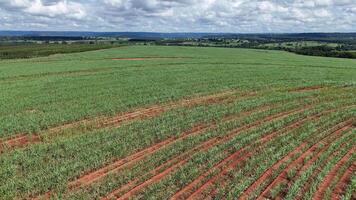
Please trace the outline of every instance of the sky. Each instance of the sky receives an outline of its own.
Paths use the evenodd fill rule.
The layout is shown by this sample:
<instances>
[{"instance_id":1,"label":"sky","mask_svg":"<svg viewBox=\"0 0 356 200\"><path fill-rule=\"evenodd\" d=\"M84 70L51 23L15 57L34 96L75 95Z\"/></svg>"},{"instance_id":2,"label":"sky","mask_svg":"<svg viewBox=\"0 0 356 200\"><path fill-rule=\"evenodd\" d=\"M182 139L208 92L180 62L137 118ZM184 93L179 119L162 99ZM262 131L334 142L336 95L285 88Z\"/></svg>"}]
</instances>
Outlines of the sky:
<instances>
[{"instance_id":1,"label":"sky","mask_svg":"<svg viewBox=\"0 0 356 200\"><path fill-rule=\"evenodd\" d=\"M298 32L356 32L356 0L0 0L0 30L30 30L53 31L108 31L123 32L127 31L136 32L213 32L236 33L275 33Z\"/></svg>"}]
</instances>

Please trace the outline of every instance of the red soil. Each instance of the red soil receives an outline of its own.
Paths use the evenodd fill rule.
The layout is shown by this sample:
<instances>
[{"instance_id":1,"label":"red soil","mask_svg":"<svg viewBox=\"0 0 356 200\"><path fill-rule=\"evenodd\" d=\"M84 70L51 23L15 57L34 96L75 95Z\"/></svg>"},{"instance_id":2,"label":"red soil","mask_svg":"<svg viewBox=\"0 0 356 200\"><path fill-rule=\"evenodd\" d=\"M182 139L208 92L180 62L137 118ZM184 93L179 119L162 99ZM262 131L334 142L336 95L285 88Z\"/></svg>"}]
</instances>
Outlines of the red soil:
<instances>
[{"instance_id":1,"label":"red soil","mask_svg":"<svg viewBox=\"0 0 356 200\"><path fill-rule=\"evenodd\" d=\"M143 177L149 174L156 174L160 171L168 166L170 166L175 163L179 161L187 160L195 153L199 151L203 151L207 150L214 145L215 145L219 142L218 138L214 138L205 142L182 154L181 154L161 165L147 174L143 175L142 177ZM113 198L117 196L121 193L139 183L140 178L138 178L134 180L114 191L104 198L102 199L109 199ZM235 120L250 114L254 111L258 111L261 112L262 110L266 110L271 107L269 106L262 106L264 107L254 109L253 111L248 111L244 113L237 117L231 116L226 117L223 121L227 122L228 121ZM217 126L213 125L215 126L208 127L210 128L214 128Z\"/></svg>"},{"instance_id":2,"label":"red soil","mask_svg":"<svg viewBox=\"0 0 356 200\"><path fill-rule=\"evenodd\" d=\"M341 197L344 193L347 187L350 182L353 175L355 174L356 170L356 162L354 162L345 172L337 183L335 188L332 193L331 199L337 200L341 199Z\"/></svg>"},{"instance_id":3,"label":"red soil","mask_svg":"<svg viewBox=\"0 0 356 200\"><path fill-rule=\"evenodd\" d=\"M110 199L114 197L118 197L122 192L129 189L130 190L128 192L123 195L120 199L125 199L125 197L128 197L133 195L138 192L145 187L146 187L151 184L147 184L145 183L150 183L157 182L163 178L171 172L173 171L171 170L164 170L163 172L159 173L161 170L168 167L168 169L177 169L188 161L194 153L201 151L207 150L213 146L216 139L214 139L206 142L174 158L161 165L155 169L148 173L154 175L153 177L143 183L139 184L136 187L135 184L139 183L139 178L123 186L109 194L107 197L103 198L104 199ZM156 177L158 177L161 179L156 179Z\"/></svg>"},{"instance_id":4,"label":"red soil","mask_svg":"<svg viewBox=\"0 0 356 200\"><path fill-rule=\"evenodd\" d=\"M313 170L312 174L307 178L306 182L305 182L295 198L296 200L300 200L303 199L304 194L310 189L311 185L316 178L318 174L322 171L322 168L334 158L336 157L339 152L339 150L338 150L336 151L335 151L327 158L321 162L320 162L318 167L317 168ZM306 165L304 165L297 175L296 177L300 177L302 173L310 167L320 156L319 154L323 153L321 152L320 151L316 157L318 158L314 158L314 157L308 161ZM348 143L342 143L338 149L343 148ZM289 183L289 188L292 184L293 183Z\"/></svg>"},{"instance_id":5,"label":"red soil","mask_svg":"<svg viewBox=\"0 0 356 200\"><path fill-rule=\"evenodd\" d=\"M224 166L225 166L230 162L234 162L232 164L232 165L236 165L243 160L241 160L241 155L247 152L245 152L246 148L243 148L232 154L223 160L221 161L211 168L208 171L201 175L188 185L184 188L176 193L171 199L179 199L183 196L188 193L190 193L195 190L194 189L198 185L209 175L216 170L222 170ZM256 127L262 123L280 119L289 116L290 114L303 111L305 109L300 109L302 110L287 111L287 112L277 114L273 116L269 116L264 119L254 123L246 125L231 132L220 140L218 140L219 145L220 144L228 141L239 134L243 131ZM243 156L247 158L252 153L248 153L244 155ZM230 167L228 167L226 171L227 172L229 171ZM207 186L211 185L207 182ZM204 189L205 186L200 187Z\"/></svg>"},{"instance_id":6,"label":"red soil","mask_svg":"<svg viewBox=\"0 0 356 200\"><path fill-rule=\"evenodd\" d=\"M346 154L345 154L343 158L339 160L337 164L334 167L327 175L321 184L322 185L319 185L317 192L314 194L313 199L318 200L323 200L326 191L331 184L333 180L337 175L339 170L346 164L356 151L356 147L354 147Z\"/></svg>"},{"instance_id":7,"label":"red soil","mask_svg":"<svg viewBox=\"0 0 356 200\"><path fill-rule=\"evenodd\" d=\"M40 142L41 140L40 136L38 135L32 134L34 135L29 135L21 134L5 140L4 141L0 141L0 153L2 152L6 149L14 149L20 147L26 146L28 144Z\"/></svg>"},{"instance_id":8,"label":"red soil","mask_svg":"<svg viewBox=\"0 0 356 200\"><path fill-rule=\"evenodd\" d=\"M292 187L292 186L294 182L297 178L302 176L303 173L313 165L330 146L332 144L329 144L324 147L314 156L305 164L300 168L294 177L290 180L289 181L284 190L280 193L279 193L277 197L283 199L284 195L286 195L288 191L288 188ZM327 158L321 162L319 164L318 168L314 170L312 174L308 177L308 181L304 184L295 198L297 200L299 200L305 193L309 189L312 182L312 181L309 180L314 180L317 176L321 169L325 164L329 162L337 155L338 151L335 151ZM346 144L347 143L343 143L339 148L343 148ZM335 140L337 139L336 137Z\"/></svg>"},{"instance_id":9,"label":"red soil","mask_svg":"<svg viewBox=\"0 0 356 200\"><path fill-rule=\"evenodd\" d=\"M168 168L161 173L156 175L150 179L137 186L119 198L117 199L119 200L130 199L131 195L132 196L147 186L159 181L164 177L176 170L180 168L179 167L185 164L186 162L186 160L184 160Z\"/></svg>"},{"instance_id":10,"label":"red soil","mask_svg":"<svg viewBox=\"0 0 356 200\"><path fill-rule=\"evenodd\" d=\"M295 156L298 154L302 153L302 150L307 146L307 142L303 142L303 143L287 155L277 162L270 168L265 171L254 183L247 188L239 198L240 199L248 199L248 198L253 191L254 191L261 185L273 176L273 172L279 169L282 165L290 160ZM326 113L334 112L332 111L334 110L330 110L319 114L317 116L313 116L310 118L316 118ZM314 158L310 160L315 160L315 158Z\"/></svg>"},{"instance_id":11,"label":"red soil","mask_svg":"<svg viewBox=\"0 0 356 200\"><path fill-rule=\"evenodd\" d=\"M344 132L345 131L351 128L350 121L347 125L339 129L321 140L320 142L316 143L312 146L295 160L286 167L275 179L272 183L267 186L267 187L260 195L257 199L261 199L269 198L270 196L270 191L275 187L280 184L285 184L289 182L288 179L288 172L292 170L293 169L299 169L303 166L304 162L305 159L312 155L317 151L318 151L318 147L322 144L326 146L336 138L331 137L333 136L337 136Z\"/></svg>"},{"instance_id":12,"label":"red soil","mask_svg":"<svg viewBox=\"0 0 356 200\"><path fill-rule=\"evenodd\" d=\"M158 144L148 150L143 150L126 158L122 159L99 170L88 174L74 181L69 184L70 188L73 189L77 188L81 186L87 185L105 176L110 172L114 172L123 168L123 167L127 167L136 162L141 160L147 156L145 155L150 155L156 151L162 148L172 142L168 140ZM248 125L237 130L236 131L235 136L239 132L249 128L252 128L264 122L280 119L289 115L293 113L300 112L305 109L297 109L278 114L274 116L270 116L261 121L255 123L251 125ZM183 100L181 104L186 105L190 105L198 101ZM225 138L220 142L228 140L233 136ZM203 97L200 101L203 99L205 100L210 98ZM183 139L188 136L180 138Z\"/></svg>"},{"instance_id":13,"label":"red soil","mask_svg":"<svg viewBox=\"0 0 356 200\"><path fill-rule=\"evenodd\" d=\"M247 200L250 194L258 188L258 186L262 185L264 182L273 176L273 172L279 169L282 165L283 164L287 162L291 159L298 154L302 152L302 151L307 145L306 141L305 143L303 143L291 152L276 163L270 168L262 174L262 176L245 190L245 191L239 198L243 200Z\"/></svg>"},{"instance_id":14,"label":"red soil","mask_svg":"<svg viewBox=\"0 0 356 200\"><path fill-rule=\"evenodd\" d=\"M235 131L225 137L221 138L213 138L205 142L192 150L195 152L201 150L206 150L213 146L221 143L230 139L235 135L239 133L241 130L245 130L245 128L243 129L240 128L238 132L235 132ZM106 199L110 197L111 196L116 196L120 193L125 189L130 187L133 183L131 181L130 183L126 185L121 187L110 194ZM270 116L263 120L267 120L267 121L275 119L280 118L285 115L286 116L297 111L287 111L289 112L280 113L274 116L274 118ZM194 152L188 152L190 153L190 157L189 155L185 156L185 159L180 162L185 162L188 160L193 153ZM172 166L172 168L176 168L178 167L177 165L179 164L176 164ZM257 122L256 125L261 124ZM173 162L172 159L171 161L167 161L169 162ZM182 157L179 157L175 159L178 159ZM155 171L159 171L157 170L152 170ZM162 166L158 167L161 168ZM187 154L182 154L185 155L186 155ZM137 191L137 190L138 189L134 190Z\"/></svg>"},{"instance_id":15,"label":"red soil","mask_svg":"<svg viewBox=\"0 0 356 200\"><path fill-rule=\"evenodd\" d=\"M44 130L40 132L47 133L46 134L47 136L56 135L62 131L82 126L93 126L94 129L97 129L107 127L120 127L122 124L142 119L155 117L169 110L179 107L192 106L207 103L207 104L220 103L226 100L226 99L230 100L237 97L232 97L233 91L227 91L227 92L189 99L184 99L179 101L166 104L162 105L156 105L146 108L140 108L134 111L118 115L113 117L99 117L92 119L87 119L62 125ZM42 142L41 138L40 133L37 133L32 135L20 134L14 136L10 138L6 138L0 141L0 153L8 149L15 149L27 146L33 144ZM249 93L240 97L241 98L254 95L254 94Z\"/></svg>"},{"instance_id":16,"label":"red soil","mask_svg":"<svg viewBox=\"0 0 356 200\"><path fill-rule=\"evenodd\" d=\"M214 196L217 191L217 187L213 187L214 184L219 181L219 188L224 187L228 178L229 171L235 169L237 165L241 164L242 165L245 160L252 156L252 152L250 152L242 158L235 161L231 164L225 169L217 175L212 178L188 198L191 199L198 199L201 193L208 188L214 188L209 192L209 196ZM308 117L288 125L280 130L270 133L259 139L256 143L260 143L260 145L265 144L270 141L278 135L286 134L290 131L299 127L308 120L315 119L319 117L323 114L332 112L334 110L330 110L325 112L317 114L313 116ZM249 193L253 191L259 185L265 181L262 178L255 182L251 187L247 189L246 194L242 196L238 199L247 199ZM280 164L286 161L292 157L297 153L298 149L305 147L306 143L301 144L296 150L292 152L281 161ZM273 170L277 170L279 166L275 166L270 169L269 172L265 173L264 176L271 176L273 171ZM253 145L251 144L247 146L246 145L245 149Z\"/></svg>"},{"instance_id":17,"label":"red soil","mask_svg":"<svg viewBox=\"0 0 356 200\"><path fill-rule=\"evenodd\" d=\"M87 185L106 176L108 174L119 170L125 167L129 167L135 163L141 160L162 148L170 143L187 138L189 136L196 135L210 128L216 127L215 123L208 126L200 125L182 135L178 138L174 139L175 138L170 138L155 145L150 147L151 150L147 149L141 150L141 151L120 160L103 168L93 172L89 173L78 179L69 183L69 189L73 190L81 186ZM237 116L228 116L223 119L223 121L227 121L234 120L247 116L256 111L261 112L269 109L274 106L269 105L265 105L260 107L255 108L252 110L244 112ZM206 147L216 141L216 137L215 139L209 141L201 145ZM156 169L151 173L154 174L162 169ZM159 168L164 168L164 166L170 164L170 160L169 162L168 162ZM112 195L117 194L117 192L113 192ZM190 154L182 154L187 156ZM131 187L129 183L127 187ZM122 189L118 189L119 192ZM42 197L38 197L37 200ZM175 160L173 159L171 161L172 162Z\"/></svg>"},{"instance_id":18,"label":"red soil","mask_svg":"<svg viewBox=\"0 0 356 200\"><path fill-rule=\"evenodd\" d=\"M182 134L178 137L172 137L168 139L158 143L150 147L133 154L125 158L116 161L98 170L87 174L69 183L69 188L72 189L91 184L91 183L104 177L111 173L115 172L129 165L139 161L165 147L173 143L186 138L189 136L199 134L205 131L208 128L200 125L187 132Z\"/></svg>"}]
</instances>

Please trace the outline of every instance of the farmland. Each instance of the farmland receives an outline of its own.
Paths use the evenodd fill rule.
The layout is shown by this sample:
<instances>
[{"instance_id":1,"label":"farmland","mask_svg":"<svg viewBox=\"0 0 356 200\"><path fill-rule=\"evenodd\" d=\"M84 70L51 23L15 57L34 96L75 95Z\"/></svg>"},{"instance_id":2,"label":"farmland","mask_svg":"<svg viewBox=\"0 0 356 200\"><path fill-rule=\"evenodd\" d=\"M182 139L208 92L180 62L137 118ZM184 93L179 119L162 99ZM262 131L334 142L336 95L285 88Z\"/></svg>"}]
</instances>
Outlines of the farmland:
<instances>
[{"instance_id":1,"label":"farmland","mask_svg":"<svg viewBox=\"0 0 356 200\"><path fill-rule=\"evenodd\" d=\"M0 60L0 199L237 199L355 199L356 181L356 60L348 59L305 56L280 51L248 49L148 46L125 46L115 48L68 54L57 54L46 57Z\"/></svg>"}]
</instances>

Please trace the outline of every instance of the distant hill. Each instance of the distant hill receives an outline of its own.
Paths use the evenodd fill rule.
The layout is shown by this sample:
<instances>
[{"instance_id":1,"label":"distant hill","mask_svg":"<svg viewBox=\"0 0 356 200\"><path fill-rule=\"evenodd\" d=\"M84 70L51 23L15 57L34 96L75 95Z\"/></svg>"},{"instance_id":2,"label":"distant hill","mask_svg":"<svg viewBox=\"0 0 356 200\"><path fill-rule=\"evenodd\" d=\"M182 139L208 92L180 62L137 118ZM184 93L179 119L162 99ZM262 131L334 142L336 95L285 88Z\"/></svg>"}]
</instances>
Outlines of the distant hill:
<instances>
[{"instance_id":1,"label":"distant hill","mask_svg":"<svg viewBox=\"0 0 356 200\"><path fill-rule=\"evenodd\" d=\"M355 41L356 39L356 33L281 33L279 34L275 33L269 34L271 33L267 33L265 34L222 34L217 37L221 38L234 39L234 38L239 39L245 39L252 40L250 39L261 40L265 40L269 41L273 40L278 41L297 41L301 40L318 41L329 41L327 42L334 41L348 41L352 40ZM217 36L211 35L207 35L209 36L205 36L205 38L214 38Z\"/></svg>"},{"instance_id":2,"label":"distant hill","mask_svg":"<svg viewBox=\"0 0 356 200\"><path fill-rule=\"evenodd\" d=\"M342 41L355 42L356 40L356 33L271 33L254 34L226 33L170 33L148 32L92 32L58 31L0 31L0 37L14 37L29 38L37 40L44 40L48 39L53 40L63 40L67 39L76 40L80 40L85 39L89 37L116 37L127 38L137 40L149 40L172 39L184 39L188 38L197 39L203 38L207 39L212 38L241 39L265 41L297 41L304 40L317 41L338 42Z\"/></svg>"},{"instance_id":3,"label":"distant hill","mask_svg":"<svg viewBox=\"0 0 356 200\"><path fill-rule=\"evenodd\" d=\"M213 36L226 35L223 33L214 34L208 33L166 33L144 32L72 32L50 31L0 31L0 36L17 37L122 37L136 39L161 39L165 38L169 39L190 38L199 38L207 36Z\"/></svg>"}]
</instances>

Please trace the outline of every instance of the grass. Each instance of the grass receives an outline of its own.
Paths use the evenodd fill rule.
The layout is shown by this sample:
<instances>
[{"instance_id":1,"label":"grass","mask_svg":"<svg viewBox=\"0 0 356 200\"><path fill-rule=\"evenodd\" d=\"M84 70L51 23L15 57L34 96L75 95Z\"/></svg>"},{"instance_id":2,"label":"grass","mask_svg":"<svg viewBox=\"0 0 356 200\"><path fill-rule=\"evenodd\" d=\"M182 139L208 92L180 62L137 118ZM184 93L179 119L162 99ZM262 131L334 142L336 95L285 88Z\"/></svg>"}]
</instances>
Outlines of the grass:
<instances>
[{"instance_id":1,"label":"grass","mask_svg":"<svg viewBox=\"0 0 356 200\"><path fill-rule=\"evenodd\" d=\"M28 58L48 56L50 55L57 54L71 53L89 51L101 49L105 49L115 47L114 45L104 44L83 44L77 43L79 44L30 44L8 45L1 45L0 54L0 59L11 59Z\"/></svg>"},{"instance_id":2,"label":"grass","mask_svg":"<svg viewBox=\"0 0 356 200\"><path fill-rule=\"evenodd\" d=\"M136 186L149 181L153 181L134 192L134 198L149 199L166 199L183 189L190 183L206 173L194 188L200 188L210 179L217 177L213 183L200 194L201 199L211 194L213 198L239 196L265 171L305 141L308 146L321 140L335 124L351 119L355 124L356 86L356 60L300 56L286 52L259 50L214 48L130 46L69 54L58 54L40 58L0 60L0 136L2 140L21 134L39 134L41 141L21 148L7 149L0 154L0 188L0 199L27 198L42 195L49 191L54 199L98 199L135 180ZM184 106L180 104L157 115L113 126L95 128L83 127L66 128L54 135L49 136L50 128L83 120L90 120L102 116L113 116L142 108L226 92L232 92L221 100L212 101ZM322 164L341 142L348 143L340 151L340 155L351 148L351 141L355 140L355 134L348 134L335 140L327 151L306 171L299 175L298 170L287 172L289 184L274 188L270 191L274 197L283 195L287 198L298 195L303 185L307 182L314 186L304 194L308 199L339 158L339 153L317 176L317 180L308 182L311 173ZM160 142L173 140L156 151L129 162L130 164L107 174L91 184L72 190L68 189L68 183L86 174L102 168L116 161L148 148ZM213 167L229 156L242 148L252 155L227 172L223 172L234 160L219 167ZM333 110L290 130L280 132L264 143L261 139L297 121L328 110ZM178 167L156 180L155 176L175 165L170 160L187 152L187 156L180 158L186 161L184 165ZM199 125L210 127L198 134L193 134L180 140L184 133ZM206 141L219 141L207 149L192 150ZM113 60L113 58L140 58L167 57L167 59L129 60ZM254 190L252 196L259 196L268 183L267 179L260 187ZM278 176L285 166L300 155L297 155L279 168L271 179ZM294 110L298 110L275 120L269 117ZM352 193L349 185L345 192L345 197L349 197ZM153 171L163 164L168 164L159 171ZM184 193L186 198L191 193ZM127 193L129 189L119 194Z\"/></svg>"}]
</instances>

